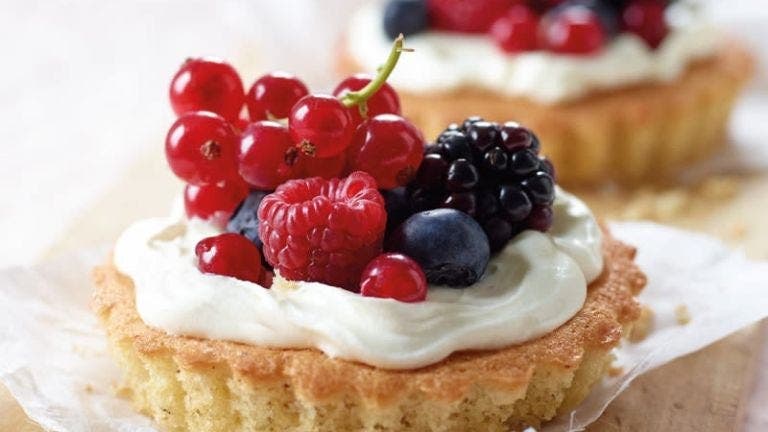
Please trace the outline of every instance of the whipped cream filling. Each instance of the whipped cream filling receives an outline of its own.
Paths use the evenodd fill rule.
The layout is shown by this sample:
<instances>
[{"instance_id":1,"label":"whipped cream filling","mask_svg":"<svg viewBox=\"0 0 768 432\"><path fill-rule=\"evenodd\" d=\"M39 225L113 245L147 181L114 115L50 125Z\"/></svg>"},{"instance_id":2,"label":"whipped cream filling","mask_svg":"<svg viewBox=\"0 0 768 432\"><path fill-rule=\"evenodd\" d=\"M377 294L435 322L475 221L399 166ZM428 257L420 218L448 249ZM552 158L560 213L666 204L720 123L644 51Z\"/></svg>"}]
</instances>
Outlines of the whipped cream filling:
<instances>
[{"instance_id":1,"label":"whipped cream filling","mask_svg":"<svg viewBox=\"0 0 768 432\"><path fill-rule=\"evenodd\" d=\"M548 333L566 322L580 310L585 300L587 287L602 271L601 231L589 209L576 197L558 189L554 209L554 226L548 234L527 230L516 237L490 261L485 276L473 286L464 289L430 286L426 302L411 304L388 299L369 298L335 287L313 282L291 282L277 278L271 289L229 277L202 273L196 268L195 245L200 239L220 233L218 229L204 221L173 217L142 220L129 227L119 238L114 251L114 263L119 270L133 279L138 313L147 324L173 334L227 340L280 348L317 348L329 356L358 361L381 368L410 369L435 363L460 350L498 348L524 342Z\"/></svg>"},{"instance_id":2,"label":"whipped cream filling","mask_svg":"<svg viewBox=\"0 0 768 432\"><path fill-rule=\"evenodd\" d=\"M591 56L571 56L539 51L510 55L497 48L490 36L430 31L406 37L406 45L416 51L403 57L388 81L400 90L418 93L443 92L465 87L480 88L513 96L523 96L546 105L572 100L594 91L621 87L644 82L669 82L680 76L692 62L712 55L719 45L722 35L712 26L681 6L668 11L674 16L671 32L659 48L652 50L637 36L624 33L613 40L600 52ZM382 29L382 9L377 5L370 5L358 11L352 19L346 40L348 54L367 71L375 71L387 56L392 44Z\"/></svg>"}]
</instances>

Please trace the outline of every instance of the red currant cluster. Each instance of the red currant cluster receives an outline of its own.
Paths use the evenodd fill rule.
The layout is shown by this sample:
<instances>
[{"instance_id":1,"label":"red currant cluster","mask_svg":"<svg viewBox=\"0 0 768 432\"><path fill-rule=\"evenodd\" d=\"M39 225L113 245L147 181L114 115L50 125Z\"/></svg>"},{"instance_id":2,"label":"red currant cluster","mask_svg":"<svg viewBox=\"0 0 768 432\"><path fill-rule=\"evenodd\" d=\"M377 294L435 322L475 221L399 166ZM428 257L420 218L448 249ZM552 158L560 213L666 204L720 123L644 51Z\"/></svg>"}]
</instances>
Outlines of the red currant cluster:
<instances>
[{"instance_id":1,"label":"red currant cluster","mask_svg":"<svg viewBox=\"0 0 768 432\"><path fill-rule=\"evenodd\" d=\"M240 77L232 66L219 60L200 58L187 60L175 75L170 86L170 102L178 117L167 134L165 145L167 160L173 172L186 183L183 202L188 216L209 220L223 227L251 191L276 191L265 199L258 217L265 261L287 278L330 283L368 296L393 297L403 301L422 301L426 294L426 279L419 265L402 254L381 254L387 212L380 191L406 185L414 177L423 157L424 138L419 130L400 115L399 95L385 82L404 50L402 37L395 41L392 52L376 76L354 75L343 80L331 95L310 93L306 85L294 76L284 73L272 73L259 77L246 93ZM229 233L203 240L197 245L198 267L202 271L269 285L270 274L262 264L262 252L252 239L239 234ZM336 178L353 173L345 179Z\"/></svg>"},{"instance_id":2,"label":"red currant cluster","mask_svg":"<svg viewBox=\"0 0 768 432\"><path fill-rule=\"evenodd\" d=\"M597 52L613 37L621 32L633 33L641 38L652 48L658 47L667 35L668 29L664 11L671 0L389 0L384 16L384 29L390 35L399 33L414 34L431 28L447 31L471 33L488 33L502 50L511 53L540 50L563 54L585 55Z\"/></svg>"}]
</instances>

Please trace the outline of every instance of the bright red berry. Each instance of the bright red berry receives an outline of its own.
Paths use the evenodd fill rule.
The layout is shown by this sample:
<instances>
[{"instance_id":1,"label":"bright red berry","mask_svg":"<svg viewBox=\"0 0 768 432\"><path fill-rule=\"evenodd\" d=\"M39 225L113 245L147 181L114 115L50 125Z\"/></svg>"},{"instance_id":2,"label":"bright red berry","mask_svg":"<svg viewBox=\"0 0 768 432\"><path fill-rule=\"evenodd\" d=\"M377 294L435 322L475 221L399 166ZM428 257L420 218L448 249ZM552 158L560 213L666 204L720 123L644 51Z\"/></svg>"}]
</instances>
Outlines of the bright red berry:
<instances>
[{"instance_id":1,"label":"bright red berry","mask_svg":"<svg viewBox=\"0 0 768 432\"><path fill-rule=\"evenodd\" d=\"M350 144L355 127L348 110L339 99L329 95L314 94L306 96L298 101L292 108L289 119L289 128L292 137L303 153L311 156L323 158L334 156L344 151Z\"/></svg>"},{"instance_id":2,"label":"bright red berry","mask_svg":"<svg viewBox=\"0 0 768 432\"><path fill-rule=\"evenodd\" d=\"M199 186L193 185L186 185L184 192L184 204L187 216L208 220L221 227L225 226L234 211L242 200L244 200L248 194L248 188L242 180L226 182L220 185L216 184Z\"/></svg>"},{"instance_id":3,"label":"bright red berry","mask_svg":"<svg viewBox=\"0 0 768 432\"><path fill-rule=\"evenodd\" d=\"M405 185L413 178L423 158L424 146L424 138L420 131L406 119L394 114L381 114L367 121L359 126L353 139L353 143L348 152L349 156L348 164L351 171L363 171L373 175L380 189L391 189Z\"/></svg>"},{"instance_id":4,"label":"bright red berry","mask_svg":"<svg viewBox=\"0 0 768 432\"><path fill-rule=\"evenodd\" d=\"M287 118L293 106L298 100L307 95L309 91L305 84L293 75L283 72L272 72L261 77L256 80L246 96L246 104L252 121Z\"/></svg>"},{"instance_id":5,"label":"bright red berry","mask_svg":"<svg viewBox=\"0 0 768 432\"><path fill-rule=\"evenodd\" d=\"M538 47L537 31L539 23L539 15L526 6L521 4L512 6L502 17L495 21L490 30L491 34L497 45L506 52L513 53L534 50Z\"/></svg>"},{"instance_id":6,"label":"bright red berry","mask_svg":"<svg viewBox=\"0 0 768 432\"><path fill-rule=\"evenodd\" d=\"M250 241L241 235L233 233L226 233L213 237L206 238L197 243L195 251L198 261L198 267L201 272L233 277L241 280L260 283L264 272L261 262L261 255L257 247Z\"/></svg>"},{"instance_id":7,"label":"bright red berry","mask_svg":"<svg viewBox=\"0 0 768 432\"><path fill-rule=\"evenodd\" d=\"M207 58L196 58L187 60L177 72L172 80L170 88L170 99L174 112L178 115L193 111L208 111L216 113L231 121L237 119L242 107L244 99L244 90L242 82L236 70L229 64L220 60Z\"/></svg>"},{"instance_id":8,"label":"bright red berry","mask_svg":"<svg viewBox=\"0 0 768 432\"><path fill-rule=\"evenodd\" d=\"M355 291L359 288L360 275L365 266L381 252L386 219L384 200L371 176L362 172L356 172L343 179L324 180L319 177L289 181L278 187L276 191L263 199L258 212L259 220L259 235L264 244L264 254L268 262L276 268L282 276L290 280L317 281Z\"/></svg>"},{"instance_id":9,"label":"bright red berry","mask_svg":"<svg viewBox=\"0 0 768 432\"><path fill-rule=\"evenodd\" d=\"M606 41L606 33L597 14L589 8L581 6L575 6L555 11L553 15L546 15L540 26L540 45L553 52L563 54L577 54L582 55L595 53L603 47Z\"/></svg>"},{"instance_id":10,"label":"bright red berry","mask_svg":"<svg viewBox=\"0 0 768 432\"><path fill-rule=\"evenodd\" d=\"M657 48L663 41L666 37L669 31L665 16L665 2L658 0L633 0L627 4L621 16L622 27L624 30L635 34L641 38L652 48Z\"/></svg>"},{"instance_id":11,"label":"bright red berry","mask_svg":"<svg viewBox=\"0 0 768 432\"><path fill-rule=\"evenodd\" d=\"M385 298L391 298L403 302L420 302L426 300L427 290L427 280L424 272L418 263L404 255L395 253L388 253L380 255L371 261L363 271L360 284L360 292L363 296Z\"/></svg>"},{"instance_id":12,"label":"bright red berry","mask_svg":"<svg viewBox=\"0 0 768 432\"><path fill-rule=\"evenodd\" d=\"M428 10L431 27L436 29L460 32L480 33L488 31L493 22L505 13L513 3L517 2L513 0L428 0Z\"/></svg>"},{"instance_id":13,"label":"bright red berry","mask_svg":"<svg viewBox=\"0 0 768 432\"><path fill-rule=\"evenodd\" d=\"M243 133L238 150L239 172L243 179L254 188L260 190L272 190L287 180L296 176L295 164L299 154L291 138L287 127L277 122L271 121L262 121L250 124Z\"/></svg>"},{"instance_id":14,"label":"bright red berry","mask_svg":"<svg viewBox=\"0 0 768 432\"><path fill-rule=\"evenodd\" d=\"M338 155L327 158L323 158L309 157L300 153L296 163L296 174L293 178L300 178L321 177L325 179L337 178L342 176L347 164L347 156L345 152Z\"/></svg>"},{"instance_id":15,"label":"bright red berry","mask_svg":"<svg viewBox=\"0 0 768 432\"><path fill-rule=\"evenodd\" d=\"M208 112L194 112L185 114L178 118L171 127L167 135L165 145L166 156L170 167L177 176L188 183L196 185L211 184L233 179L237 177L237 157L236 153L238 137L233 127L221 116Z\"/></svg>"},{"instance_id":16,"label":"bright red berry","mask_svg":"<svg viewBox=\"0 0 768 432\"><path fill-rule=\"evenodd\" d=\"M376 115L388 113L393 114L400 114L401 110L399 98L393 87L386 83L366 101L367 113L367 118L375 117ZM374 78L370 75L364 74L356 74L346 78L334 90L333 95L340 98L350 92L358 91L370 83ZM349 108L350 114L355 125L362 123L363 119L360 113L359 107L356 105Z\"/></svg>"}]
</instances>

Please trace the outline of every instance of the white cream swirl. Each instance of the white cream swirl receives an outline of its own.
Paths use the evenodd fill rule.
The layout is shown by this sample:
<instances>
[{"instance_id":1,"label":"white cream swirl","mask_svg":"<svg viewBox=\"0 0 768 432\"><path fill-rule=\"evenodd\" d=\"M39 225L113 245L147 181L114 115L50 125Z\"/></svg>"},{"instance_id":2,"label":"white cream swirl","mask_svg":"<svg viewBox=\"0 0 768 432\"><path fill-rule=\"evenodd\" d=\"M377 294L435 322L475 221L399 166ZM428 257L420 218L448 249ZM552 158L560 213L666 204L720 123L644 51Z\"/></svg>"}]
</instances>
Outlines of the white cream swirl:
<instances>
[{"instance_id":1,"label":"white cream swirl","mask_svg":"<svg viewBox=\"0 0 768 432\"><path fill-rule=\"evenodd\" d=\"M572 100L594 91L621 87L643 82L669 82L680 76L691 62L711 55L719 45L721 33L697 16L683 18L681 23L674 25L669 35L658 49L652 50L639 38L630 34L621 34L599 53L591 56L579 56L563 55L540 51L510 55L498 49L489 36L430 31L407 37L407 46L416 50L402 58L389 80L397 89L418 93L442 92L464 87L480 88L515 96L524 96L540 103L550 104ZM391 42L382 30L382 11L375 5L369 5L356 13L351 22L346 40L348 53L366 71L376 71L391 48ZM679 8L673 11L679 16L687 13Z\"/></svg>"},{"instance_id":2,"label":"white cream swirl","mask_svg":"<svg viewBox=\"0 0 768 432\"><path fill-rule=\"evenodd\" d=\"M171 217L139 221L126 230L118 240L114 253L114 261L119 270L134 280L138 313L146 323L169 333L243 342L264 346L291 348L315 347L330 356L359 361L377 367L399 369L420 367L437 362L456 351L471 349L492 349L523 342L546 334L564 323L580 310L585 299L587 284L602 272L601 232L589 209L574 196L559 190L554 206L555 224L548 234L532 231L522 232L491 260L485 275L478 283L465 289L430 287L427 301L413 304L386 299L369 298L321 283L277 281L270 289L228 277L200 273L195 264L194 246L201 239L219 233L217 229L199 220L186 221Z\"/></svg>"}]
</instances>

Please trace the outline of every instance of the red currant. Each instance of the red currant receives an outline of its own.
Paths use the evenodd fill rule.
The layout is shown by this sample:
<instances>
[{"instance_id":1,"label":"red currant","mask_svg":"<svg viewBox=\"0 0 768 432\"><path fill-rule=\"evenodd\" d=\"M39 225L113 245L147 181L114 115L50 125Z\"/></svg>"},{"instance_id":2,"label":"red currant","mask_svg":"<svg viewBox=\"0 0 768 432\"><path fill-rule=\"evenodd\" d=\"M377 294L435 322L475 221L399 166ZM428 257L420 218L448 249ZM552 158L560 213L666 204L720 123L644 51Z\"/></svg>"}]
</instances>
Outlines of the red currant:
<instances>
[{"instance_id":1,"label":"red currant","mask_svg":"<svg viewBox=\"0 0 768 432\"><path fill-rule=\"evenodd\" d=\"M367 118L371 118L377 115L387 113L400 115L401 111L399 98L395 90L389 84L384 83L382 87L365 102L367 109ZM333 95L340 98L351 92L360 90L367 85L373 80L372 76L365 74L356 74L343 80L334 90ZM360 108L356 105L349 108L350 114L355 125L360 125L364 120L360 114Z\"/></svg>"},{"instance_id":2,"label":"red currant","mask_svg":"<svg viewBox=\"0 0 768 432\"><path fill-rule=\"evenodd\" d=\"M297 178L303 178L320 177L326 179L338 178L342 176L346 167L347 161L347 156L345 152L338 155L327 158L316 158L300 154L296 163L296 168Z\"/></svg>"},{"instance_id":3,"label":"red currant","mask_svg":"<svg viewBox=\"0 0 768 432\"><path fill-rule=\"evenodd\" d=\"M307 95L309 91L303 82L293 75L282 72L273 72L257 79L250 89L246 97L246 104L252 121L287 118L293 106L298 100Z\"/></svg>"},{"instance_id":4,"label":"red currant","mask_svg":"<svg viewBox=\"0 0 768 432\"><path fill-rule=\"evenodd\" d=\"M193 111L210 111L218 114L231 121L237 119L242 107L244 99L244 90L242 82L238 74L232 66L220 60L207 58L196 58L187 60L174 76L170 88L170 100L174 111L178 115Z\"/></svg>"},{"instance_id":5,"label":"red currant","mask_svg":"<svg viewBox=\"0 0 768 432\"><path fill-rule=\"evenodd\" d=\"M238 151L239 171L243 179L255 189L264 190L274 190L277 186L294 177L296 160L299 155L290 136L288 128L281 124L273 121L262 121L250 124L243 133Z\"/></svg>"},{"instance_id":6,"label":"red currant","mask_svg":"<svg viewBox=\"0 0 768 432\"><path fill-rule=\"evenodd\" d=\"M209 112L194 112L185 114L178 118L171 127L167 135L165 145L166 156L171 169L178 177L193 185L211 184L233 179L237 177L237 134L231 125L220 116Z\"/></svg>"},{"instance_id":7,"label":"red currant","mask_svg":"<svg viewBox=\"0 0 768 432\"><path fill-rule=\"evenodd\" d=\"M306 96L297 102L292 108L289 119L289 126L291 135L294 141L305 154L316 157L324 158L336 155L345 150L350 144L355 128L348 110L339 99L329 95L315 94Z\"/></svg>"},{"instance_id":8,"label":"red currant","mask_svg":"<svg viewBox=\"0 0 768 432\"><path fill-rule=\"evenodd\" d=\"M257 283L261 282L264 271L261 262L261 255L258 249L253 243L243 236L235 233L226 233L213 237L205 238L196 244L195 253L198 259L198 267L201 272L233 277L242 280Z\"/></svg>"},{"instance_id":9,"label":"red currant","mask_svg":"<svg viewBox=\"0 0 768 432\"><path fill-rule=\"evenodd\" d=\"M360 290L361 295L369 297L390 298L403 302L420 302L426 300L427 290L427 282L425 274L419 264L405 255L393 253L381 254L372 260L364 270L361 277Z\"/></svg>"},{"instance_id":10,"label":"red currant","mask_svg":"<svg viewBox=\"0 0 768 432\"><path fill-rule=\"evenodd\" d=\"M407 184L414 176L423 158L424 139L420 131L406 119L393 114L381 114L371 119L359 126L353 139L353 143L349 150L349 158L348 163L351 171L365 171L375 178L380 189L391 189Z\"/></svg>"},{"instance_id":11,"label":"red currant","mask_svg":"<svg viewBox=\"0 0 768 432\"><path fill-rule=\"evenodd\" d=\"M539 16L533 11L525 5L519 4L511 7L507 12L492 25L491 30L491 34L497 45L506 52L511 53L534 50L538 47L537 35L536 37L539 21Z\"/></svg>"},{"instance_id":12,"label":"red currant","mask_svg":"<svg viewBox=\"0 0 768 432\"><path fill-rule=\"evenodd\" d=\"M625 8L621 16L622 26L624 30L635 34L641 38L652 48L657 48L667 36L669 29L665 17L665 2L657 0L633 0Z\"/></svg>"},{"instance_id":13,"label":"red currant","mask_svg":"<svg viewBox=\"0 0 768 432\"><path fill-rule=\"evenodd\" d=\"M606 33L597 14L588 8L580 6L575 6L554 12L554 16L546 16L540 27L540 44L552 52L563 54L578 54L582 55L595 53L603 47L606 41Z\"/></svg>"},{"instance_id":14,"label":"red currant","mask_svg":"<svg viewBox=\"0 0 768 432\"><path fill-rule=\"evenodd\" d=\"M477 33L486 32L495 20L499 18L512 4L517 2L514 0L428 0L428 10L432 28L451 31Z\"/></svg>"},{"instance_id":15,"label":"red currant","mask_svg":"<svg viewBox=\"0 0 768 432\"><path fill-rule=\"evenodd\" d=\"M192 185L187 185L184 190L184 204L187 216L191 218L194 217L210 221L220 227L224 227L234 211L242 200L244 200L248 194L248 188L242 180L238 180L224 183L220 185L213 184L200 186Z\"/></svg>"}]
</instances>

